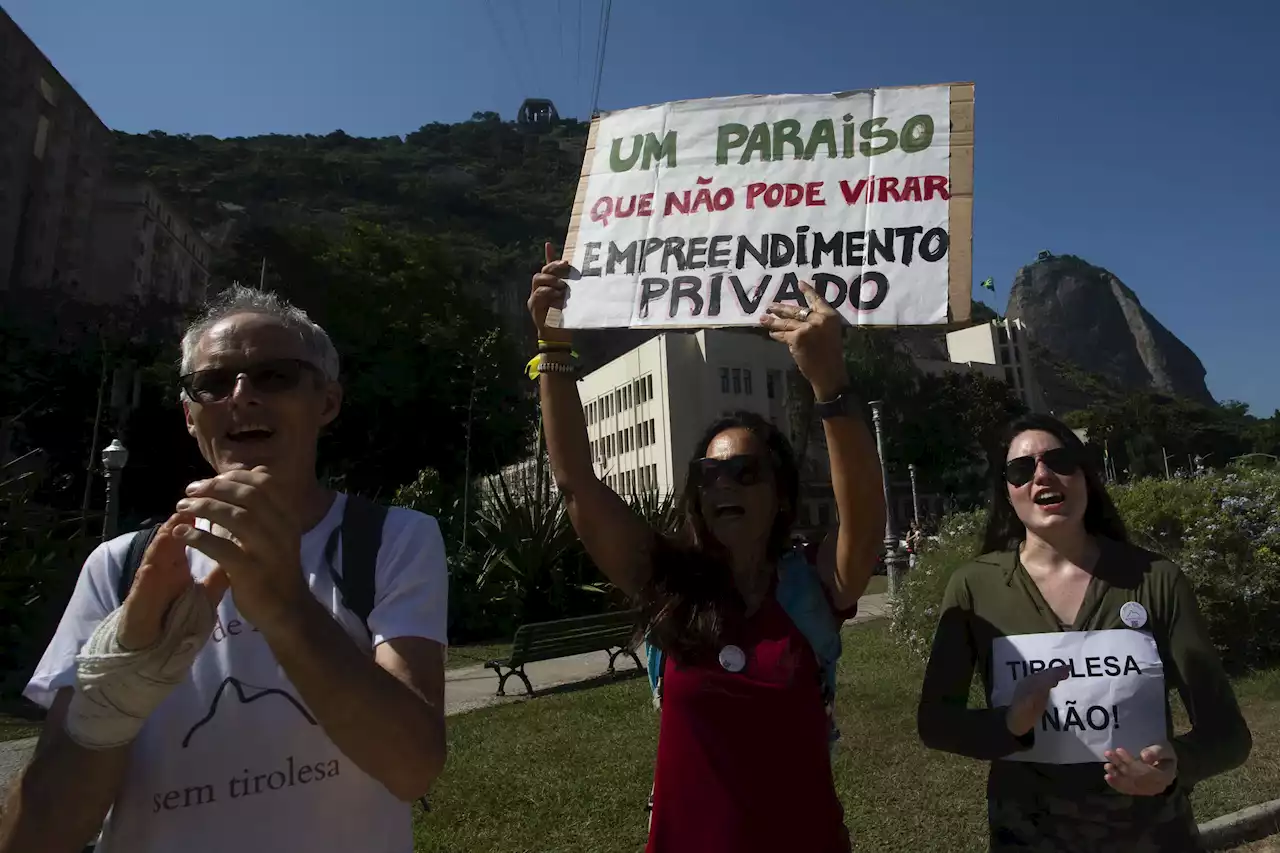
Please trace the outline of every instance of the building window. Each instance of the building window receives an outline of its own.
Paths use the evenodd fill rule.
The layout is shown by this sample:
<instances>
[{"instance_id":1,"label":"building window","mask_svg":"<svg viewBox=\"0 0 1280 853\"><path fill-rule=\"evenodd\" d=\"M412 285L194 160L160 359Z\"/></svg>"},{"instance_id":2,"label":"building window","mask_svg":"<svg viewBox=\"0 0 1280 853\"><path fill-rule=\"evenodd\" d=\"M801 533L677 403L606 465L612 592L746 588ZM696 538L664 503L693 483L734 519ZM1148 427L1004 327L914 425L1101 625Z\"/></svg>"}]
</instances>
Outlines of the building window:
<instances>
[{"instance_id":1,"label":"building window","mask_svg":"<svg viewBox=\"0 0 1280 853\"><path fill-rule=\"evenodd\" d=\"M776 394L775 381L775 371L767 371L766 376L766 394L768 399L774 399Z\"/></svg>"},{"instance_id":2,"label":"building window","mask_svg":"<svg viewBox=\"0 0 1280 853\"><path fill-rule=\"evenodd\" d=\"M727 395L730 391L730 373L728 368L720 368L720 378L721 392Z\"/></svg>"},{"instance_id":3,"label":"building window","mask_svg":"<svg viewBox=\"0 0 1280 853\"><path fill-rule=\"evenodd\" d=\"M751 369L743 369L743 382L744 392L747 396L753 394Z\"/></svg>"},{"instance_id":4,"label":"building window","mask_svg":"<svg viewBox=\"0 0 1280 853\"><path fill-rule=\"evenodd\" d=\"M736 368L732 370L732 378L733 394L742 394L741 369Z\"/></svg>"},{"instance_id":5,"label":"building window","mask_svg":"<svg viewBox=\"0 0 1280 853\"><path fill-rule=\"evenodd\" d=\"M646 399L652 399L653 397L652 375L651 374L645 377L646 393Z\"/></svg>"},{"instance_id":6,"label":"building window","mask_svg":"<svg viewBox=\"0 0 1280 853\"><path fill-rule=\"evenodd\" d=\"M1008 344L1009 340L1008 332L1004 325L998 325L998 340L999 344L1004 345Z\"/></svg>"},{"instance_id":7,"label":"building window","mask_svg":"<svg viewBox=\"0 0 1280 853\"><path fill-rule=\"evenodd\" d=\"M1005 373L1006 383L1012 386L1015 384L1013 369L1006 367L1004 373Z\"/></svg>"}]
</instances>

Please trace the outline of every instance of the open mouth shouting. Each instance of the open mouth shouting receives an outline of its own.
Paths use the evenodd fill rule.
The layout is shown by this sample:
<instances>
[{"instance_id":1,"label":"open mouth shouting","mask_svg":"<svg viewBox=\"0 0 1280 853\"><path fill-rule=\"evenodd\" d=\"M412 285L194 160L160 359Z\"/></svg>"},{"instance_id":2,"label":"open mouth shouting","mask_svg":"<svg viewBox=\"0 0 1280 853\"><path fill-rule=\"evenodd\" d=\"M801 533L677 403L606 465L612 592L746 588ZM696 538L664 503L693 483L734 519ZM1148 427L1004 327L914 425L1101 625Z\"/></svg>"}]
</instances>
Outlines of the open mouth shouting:
<instances>
[{"instance_id":1,"label":"open mouth shouting","mask_svg":"<svg viewBox=\"0 0 1280 853\"><path fill-rule=\"evenodd\" d=\"M739 519L745 516L745 508L739 504L727 503L715 504L714 513L716 520L722 520Z\"/></svg>"},{"instance_id":2,"label":"open mouth shouting","mask_svg":"<svg viewBox=\"0 0 1280 853\"><path fill-rule=\"evenodd\" d=\"M263 443L273 437L274 430L264 425L256 423L247 423L234 426L227 431L226 438L233 444L237 446L253 446Z\"/></svg>"},{"instance_id":3,"label":"open mouth shouting","mask_svg":"<svg viewBox=\"0 0 1280 853\"><path fill-rule=\"evenodd\" d=\"M1044 490L1034 496L1033 501L1037 506L1043 509L1050 510L1060 509L1063 505L1065 501L1065 495L1060 492L1052 490Z\"/></svg>"}]
</instances>

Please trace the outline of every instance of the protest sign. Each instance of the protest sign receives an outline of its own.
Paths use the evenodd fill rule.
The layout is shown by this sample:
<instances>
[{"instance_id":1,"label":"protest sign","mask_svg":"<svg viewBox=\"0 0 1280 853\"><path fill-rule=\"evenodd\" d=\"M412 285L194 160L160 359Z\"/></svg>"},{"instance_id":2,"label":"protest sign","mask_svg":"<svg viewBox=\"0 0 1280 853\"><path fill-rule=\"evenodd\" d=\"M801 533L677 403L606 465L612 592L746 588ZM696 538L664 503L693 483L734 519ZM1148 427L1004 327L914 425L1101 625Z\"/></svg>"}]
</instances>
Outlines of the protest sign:
<instances>
[{"instance_id":1,"label":"protest sign","mask_svg":"<svg viewBox=\"0 0 1280 853\"><path fill-rule=\"evenodd\" d=\"M826 95L747 96L676 102L602 114L592 124L564 252L574 269L561 324L568 328L687 328L754 325L772 301L805 305L797 281L809 280L849 323L871 325L925 325L968 320L971 294L973 87L969 84L864 90Z\"/></svg>"},{"instance_id":2,"label":"protest sign","mask_svg":"<svg viewBox=\"0 0 1280 853\"><path fill-rule=\"evenodd\" d=\"M1009 705L1018 681L1032 673L1059 666L1069 667L1070 675L1050 692L1049 707L1036 727L1034 748L1006 756L1010 760L1062 764L1104 761L1103 750L1123 748L1135 756L1150 745L1167 743L1166 700L1163 666L1153 636L1143 631L1123 629L1094 631L1072 631L1000 637L993 640L991 701L994 708Z\"/></svg>"}]
</instances>

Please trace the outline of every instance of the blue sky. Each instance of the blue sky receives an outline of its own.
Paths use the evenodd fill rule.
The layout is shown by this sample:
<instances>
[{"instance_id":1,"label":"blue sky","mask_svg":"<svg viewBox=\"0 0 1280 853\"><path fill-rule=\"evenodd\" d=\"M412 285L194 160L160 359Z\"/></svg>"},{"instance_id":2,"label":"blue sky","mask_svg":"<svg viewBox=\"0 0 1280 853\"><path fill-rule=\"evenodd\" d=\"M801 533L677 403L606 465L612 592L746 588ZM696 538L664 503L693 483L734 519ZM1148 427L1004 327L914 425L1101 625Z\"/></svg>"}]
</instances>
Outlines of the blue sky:
<instances>
[{"instance_id":1,"label":"blue sky","mask_svg":"<svg viewBox=\"0 0 1280 853\"><path fill-rule=\"evenodd\" d=\"M1280 359L1280 281L1271 249L1280 248L1280 169L1274 163L1280 131L1280 4L1271 0L1036 2L665 0L615 3L599 106L610 109L683 98L761 92L822 92L863 87L973 80L977 98L974 280L994 276L999 288L992 302L1003 309L1015 271L1043 249L1079 255L1108 268L1136 291L1145 306L1201 356L1215 397L1247 401L1263 417L1280 407L1280 383L1273 372ZM525 96L552 97L563 115L587 115L600 0L220 0L216 3L158 0L4 0L4 7L113 128L232 135L343 131L355 135L400 135L430 121L457 121L485 109L511 117Z\"/></svg>"}]
</instances>

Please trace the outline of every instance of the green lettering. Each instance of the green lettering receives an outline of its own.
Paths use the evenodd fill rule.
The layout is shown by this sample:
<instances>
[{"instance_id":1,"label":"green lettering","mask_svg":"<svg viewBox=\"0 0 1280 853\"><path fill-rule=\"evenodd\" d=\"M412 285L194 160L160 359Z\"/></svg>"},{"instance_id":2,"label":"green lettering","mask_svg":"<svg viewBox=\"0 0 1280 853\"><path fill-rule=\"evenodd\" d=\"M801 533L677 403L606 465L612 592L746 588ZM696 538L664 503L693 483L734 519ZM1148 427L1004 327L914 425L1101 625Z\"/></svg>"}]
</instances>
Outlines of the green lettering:
<instances>
[{"instance_id":1,"label":"green lettering","mask_svg":"<svg viewBox=\"0 0 1280 853\"><path fill-rule=\"evenodd\" d=\"M630 155L624 159L621 155L622 138L615 138L612 142L610 156L610 167L613 172L626 172L634 167L642 152L642 138L639 134L632 137L632 149Z\"/></svg>"},{"instance_id":2,"label":"green lettering","mask_svg":"<svg viewBox=\"0 0 1280 853\"><path fill-rule=\"evenodd\" d=\"M731 150L740 146L745 142L748 134L748 129L745 124L731 123L719 127L717 137L717 152L716 159L717 165L727 165L728 157Z\"/></svg>"},{"instance_id":3,"label":"green lettering","mask_svg":"<svg viewBox=\"0 0 1280 853\"><path fill-rule=\"evenodd\" d=\"M836 159L836 140L833 122L829 119L822 119L815 123L803 156L806 161L814 159L818 146L823 144L827 145L827 159Z\"/></svg>"},{"instance_id":4,"label":"green lettering","mask_svg":"<svg viewBox=\"0 0 1280 853\"><path fill-rule=\"evenodd\" d=\"M900 141L903 152L914 153L927 149L932 141L934 130L934 122L932 116L925 114L913 116L903 125L900 135Z\"/></svg>"},{"instance_id":5,"label":"green lettering","mask_svg":"<svg viewBox=\"0 0 1280 853\"><path fill-rule=\"evenodd\" d=\"M883 124L888 120L884 116L868 120L861 125L860 134L865 141L860 144L860 151L865 156L872 156L890 151L898 145L898 135L892 130L882 128ZM873 147L871 140L885 140L885 145L879 148Z\"/></svg>"},{"instance_id":6,"label":"green lettering","mask_svg":"<svg viewBox=\"0 0 1280 853\"><path fill-rule=\"evenodd\" d=\"M655 134L651 132L646 135L644 143L643 159L641 168L646 170L650 168L653 163L666 159L668 167L676 167L677 132L672 130L667 132L660 143Z\"/></svg>"},{"instance_id":7,"label":"green lettering","mask_svg":"<svg viewBox=\"0 0 1280 853\"><path fill-rule=\"evenodd\" d=\"M762 162L769 162L771 158L771 151L769 125L765 123L759 123L752 127L748 140L740 158L739 163L743 165L747 164L753 152L757 152Z\"/></svg>"},{"instance_id":8,"label":"green lettering","mask_svg":"<svg viewBox=\"0 0 1280 853\"><path fill-rule=\"evenodd\" d=\"M778 161L783 160L783 147L789 143L792 147L793 159L803 158L804 143L800 136L801 123L793 119L783 119L774 124L773 150L772 159Z\"/></svg>"}]
</instances>

